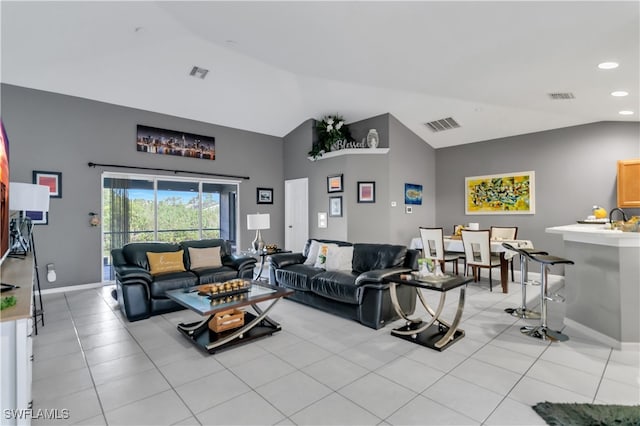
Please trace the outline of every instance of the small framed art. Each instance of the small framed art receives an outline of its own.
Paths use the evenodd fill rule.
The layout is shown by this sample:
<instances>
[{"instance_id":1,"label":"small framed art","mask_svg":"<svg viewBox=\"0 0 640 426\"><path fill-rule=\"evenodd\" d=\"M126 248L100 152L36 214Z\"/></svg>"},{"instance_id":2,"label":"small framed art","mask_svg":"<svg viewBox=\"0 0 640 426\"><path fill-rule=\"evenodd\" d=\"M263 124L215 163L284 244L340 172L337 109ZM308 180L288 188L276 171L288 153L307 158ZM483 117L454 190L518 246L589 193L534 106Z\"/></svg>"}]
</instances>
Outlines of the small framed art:
<instances>
[{"instance_id":1,"label":"small framed art","mask_svg":"<svg viewBox=\"0 0 640 426\"><path fill-rule=\"evenodd\" d=\"M332 217L342 217L342 196L334 196L329 198L329 216Z\"/></svg>"},{"instance_id":2,"label":"small framed art","mask_svg":"<svg viewBox=\"0 0 640 426\"><path fill-rule=\"evenodd\" d=\"M332 175L327 177L327 192L330 193L339 192L343 192L343 174L339 174L335 175Z\"/></svg>"},{"instance_id":3,"label":"small framed art","mask_svg":"<svg viewBox=\"0 0 640 426\"><path fill-rule=\"evenodd\" d=\"M418 184L405 183L405 204L414 205L422 205L423 186Z\"/></svg>"},{"instance_id":4,"label":"small framed art","mask_svg":"<svg viewBox=\"0 0 640 426\"><path fill-rule=\"evenodd\" d=\"M41 185L49 187L50 194L50 198L62 198L61 177L61 172L34 171L32 176L34 184Z\"/></svg>"},{"instance_id":5,"label":"small framed art","mask_svg":"<svg viewBox=\"0 0 640 426\"><path fill-rule=\"evenodd\" d=\"M47 225L48 223L48 212L32 211L26 211L25 216L31 219L31 223L35 225Z\"/></svg>"},{"instance_id":6,"label":"small framed art","mask_svg":"<svg viewBox=\"0 0 640 426\"><path fill-rule=\"evenodd\" d=\"M375 203L375 182L372 181L368 182L360 182L360 180L357 184L358 191L358 195L357 202L360 203Z\"/></svg>"},{"instance_id":7,"label":"small framed art","mask_svg":"<svg viewBox=\"0 0 640 426\"><path fill-rule=\"evenodd\" d=\"M273 188L257 188L257 204L273 204Z\"/></svg>"}]
</instances>

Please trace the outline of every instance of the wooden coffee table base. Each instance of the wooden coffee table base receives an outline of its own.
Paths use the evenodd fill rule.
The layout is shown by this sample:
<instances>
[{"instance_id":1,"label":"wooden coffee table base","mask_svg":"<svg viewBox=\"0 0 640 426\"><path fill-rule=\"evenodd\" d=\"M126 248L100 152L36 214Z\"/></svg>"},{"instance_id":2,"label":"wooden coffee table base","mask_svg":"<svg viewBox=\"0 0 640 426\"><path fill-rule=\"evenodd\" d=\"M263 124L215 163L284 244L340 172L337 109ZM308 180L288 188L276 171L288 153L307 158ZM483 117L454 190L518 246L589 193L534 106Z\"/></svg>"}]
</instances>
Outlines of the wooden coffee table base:
<instances>
[{"instance_id":1,"label":"wooden coffee table base","mask_svg":"<svg viewBox=\"0 0 640 426\"><path fill-rule=\"evenodd\" d=\"M190 323L182 323L178 324L177 329L197 346L212 354L224 349L243 344L258 338L270 335L281 330L281 325L269 318L266 314L279 299L275 299L264 312L256 305L252 305L253 309L259 314L257 315L245 311L244 315L244 326L219 333L215 332L209 328L208 323L213 317L213 315L202 321Z\"/></svg>"}]
</instances>

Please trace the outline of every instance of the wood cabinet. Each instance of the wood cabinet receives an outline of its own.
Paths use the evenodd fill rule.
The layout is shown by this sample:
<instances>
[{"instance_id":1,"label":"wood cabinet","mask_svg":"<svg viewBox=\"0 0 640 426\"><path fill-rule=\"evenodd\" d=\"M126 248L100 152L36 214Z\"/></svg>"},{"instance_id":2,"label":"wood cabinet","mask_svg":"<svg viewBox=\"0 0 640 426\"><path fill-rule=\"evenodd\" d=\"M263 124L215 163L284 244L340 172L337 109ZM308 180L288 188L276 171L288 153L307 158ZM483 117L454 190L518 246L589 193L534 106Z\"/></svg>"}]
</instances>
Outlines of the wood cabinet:
<instances>
[{"instance_id":1,"label":"wood cabinet","mask_svg":"<svg viewBox=\"0 0 640 426\"><path fill-rule=\"evenodd\" d=\"M621 208L640 208L640 158L636 159L624 160L618 160L617 181L617 206Z\"/></svg>"}]
</instances>

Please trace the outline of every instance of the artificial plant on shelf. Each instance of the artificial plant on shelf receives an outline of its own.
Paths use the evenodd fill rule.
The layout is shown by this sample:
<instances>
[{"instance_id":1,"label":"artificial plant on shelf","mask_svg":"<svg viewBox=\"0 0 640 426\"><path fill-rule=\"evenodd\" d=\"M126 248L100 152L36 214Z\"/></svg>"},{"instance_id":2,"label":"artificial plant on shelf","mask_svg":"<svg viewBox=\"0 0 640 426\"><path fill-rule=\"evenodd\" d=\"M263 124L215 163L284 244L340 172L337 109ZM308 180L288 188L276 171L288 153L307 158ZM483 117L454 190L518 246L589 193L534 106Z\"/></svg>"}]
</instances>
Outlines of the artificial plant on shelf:
<instances>
[{"instance_id":1,"label":"artificial plant on shelf","mask_svg":"<svg viewBox=\"0 0 640 426\"><path fill-rule=\"evenodd\" d=\"M316 123L316 127L318 138L317 142L313 144L312 149L308 154L315 159L328 152L334 150L336 143L343 140L345 143L353 141L348 127L345 123L343 118L337 114L326 116L321 120Z\"/></svg>"}]
</instances>

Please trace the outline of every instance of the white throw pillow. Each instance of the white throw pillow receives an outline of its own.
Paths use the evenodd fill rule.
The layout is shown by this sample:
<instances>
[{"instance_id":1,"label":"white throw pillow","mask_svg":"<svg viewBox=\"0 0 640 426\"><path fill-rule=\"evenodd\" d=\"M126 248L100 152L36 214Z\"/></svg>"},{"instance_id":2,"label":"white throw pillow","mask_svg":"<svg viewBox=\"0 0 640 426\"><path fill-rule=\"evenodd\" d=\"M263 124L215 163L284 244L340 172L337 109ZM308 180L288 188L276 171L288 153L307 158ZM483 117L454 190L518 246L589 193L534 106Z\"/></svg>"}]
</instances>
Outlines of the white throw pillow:
<instances>
[{"instance_id":1,"label":"white throw pillow","mask_svg":"<svg viewBox=\"0 0 640 426\"><path fill-rule=\"evenodd\" d=\"M353 246L344 246L340 247L336 246L337 247L329 247L328 252L326 263L326 271L351 271L352 269Z\"/></svg>"},{"instance_id":2,"label":"white throw pillow","mask_svg":"<svg viewBox=\"0 0 640 426\"><path fill-rule=\"evenodd\" d=\"M326 264L329 247L337 247L337 245L335 244L322 243L319 247L318 253L314 265L315 268L320 268L324 269L326 268Z\"/></svg>"},{"instance_id":3,"label":"white throw pillow","mask_svg":"<svg viewBox=\"0 0 640 426\"><path fill-rule=\"evenodd\" d=\"M308 251L308 255L304 263L305 265L309 265L312 266L315 264L320 244L321 243L316 240L312 240Z\"/></svg>"},{"instance_id":4,"label":"white throw pillow","mask_svg":"<svg viewBox=\"0 0 640 426\"><path fill-rule=\"evenodd\" d=\"M221 251L220 247L198 248L188 247L189 252L190 264L191 269L206 268L215 268L222 267L221 255Z\"/></svg>"}]
</instances>

